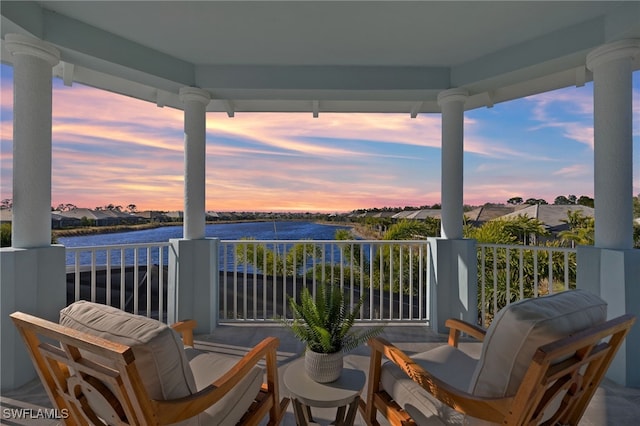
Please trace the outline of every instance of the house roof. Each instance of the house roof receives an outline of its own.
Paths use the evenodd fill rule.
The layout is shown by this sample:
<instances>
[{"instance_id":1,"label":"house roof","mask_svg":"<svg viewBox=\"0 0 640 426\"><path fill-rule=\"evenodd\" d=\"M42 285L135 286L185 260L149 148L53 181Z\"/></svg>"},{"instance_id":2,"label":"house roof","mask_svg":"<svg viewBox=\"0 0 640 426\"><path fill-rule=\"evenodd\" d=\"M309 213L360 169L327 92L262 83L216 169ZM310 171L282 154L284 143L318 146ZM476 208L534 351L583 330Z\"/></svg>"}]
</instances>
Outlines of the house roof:
<instances>
[{"instance_id":1,"label":"house roof","mask_svg":"<svg viewBox=\"0 0 640 426\"><path fill-rule=\"evenodd\" d=\"M93 210L86 208L77 208L68 211L60 212L56 213L60 215L66 217L81 219L84 217L88 218L86 219L103 220L109 219L112 217L99 210Z\"/></svg>"},{"instance_id":2,"label":"house roof","mask_svg":"<svg viewBox=\"0 0 640 426\"><path fill-rule=\"evenodd\" d=\"M1 1L2 37L9 33L31 34L59 48L62 61L53 71L69 85L74 81L168 106L182 108L178 89L192 86L207 90L213 98L206 109L232 114L245 111L366 112L401 112L413 115L439 111L437 96L444 89L459 87L467 89L471 95L464 108L471 109L571 85L580 85L593 78L585 66L585 55L600 45L622 39L640 38L640 2L630 1L321 1ZM640 68L640 58L635 58L634 69ZM4 51L2 61L12 60Z\"/></svg>"},{"instance_id":3,"label":"house roof","mask_svg":"<svg viewBox=\"0 0 640 426\"><path fill-rule=\"evenodd\" d=\"M511 206L501 205L485 205L480 207L464 213L464 214L470 221L479 223L488 221L511 213L517 210L519 210L527 206L517 206L509 205Z\"/></svg>"},{"instance_id":4,"label":"house roof","mask_svg":"<svg viewBox=\"0 0 640 426\"><path fill-rule=\"evenodd\" d=\"M544 223L548 228L552 228L562 227L566 225L565 221L567 220L569 211L575 212L578 211L582 212L582 215L588 217L594 217L594 209L590 207L579 205L531 205L531 206L521 209L509 214L502 216L503 219L508 219L517 217L519 215L526 216L537 219Z\"/></svg>"},{"instance_id":5,"label":"house roof","mask_svg":"<svg viewBox=\"0 0 640 426\"><path fill-rule=\"evenodd\" d=\"M406 219L423 220L430 217L440 219L441 217L442 210L438 209L420 209L422 210L408 211L403 211L398 213L393 216L394 219Z\"/></svg>"}]
</instances>

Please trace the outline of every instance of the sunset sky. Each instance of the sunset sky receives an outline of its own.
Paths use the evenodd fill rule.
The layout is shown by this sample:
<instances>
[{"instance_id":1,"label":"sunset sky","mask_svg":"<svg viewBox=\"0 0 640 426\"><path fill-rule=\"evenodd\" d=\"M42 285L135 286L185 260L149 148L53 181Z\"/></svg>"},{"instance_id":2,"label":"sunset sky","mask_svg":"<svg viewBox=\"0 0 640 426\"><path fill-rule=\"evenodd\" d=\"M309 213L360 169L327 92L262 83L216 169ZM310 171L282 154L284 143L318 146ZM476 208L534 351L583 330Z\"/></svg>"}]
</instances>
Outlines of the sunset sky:
<instances>
[{"instance_id":1,"label":"sunset sky","mask_svg":"<svg viewBox=\"0 0 640 426\"><path fill-rule=\"evenodd\" d=\"M214 211L284 211L345 212L360 208L432 205L440 202L440 114L426 114L412 120L408 114L321 114L317 119L310 114L261 114L239 113L232 119L221 113L207 113L207 166L206 209ZM76 84L66 88L58 78L53 80L53 159L52 204L69 203L88 208L110 204L125 206L135 204L139 210L183 210L183 112ZM513 196L543 198L552 203L557 195L593 195L593 87L590 83L583 87L565 89L465 112L464 204L504 203ZM1 69L1 177L0 196L12 199L12 67L2 64ZM634 130L634 195L640 192L640 71L633 74Z\"/></svg>"}]
</instances>

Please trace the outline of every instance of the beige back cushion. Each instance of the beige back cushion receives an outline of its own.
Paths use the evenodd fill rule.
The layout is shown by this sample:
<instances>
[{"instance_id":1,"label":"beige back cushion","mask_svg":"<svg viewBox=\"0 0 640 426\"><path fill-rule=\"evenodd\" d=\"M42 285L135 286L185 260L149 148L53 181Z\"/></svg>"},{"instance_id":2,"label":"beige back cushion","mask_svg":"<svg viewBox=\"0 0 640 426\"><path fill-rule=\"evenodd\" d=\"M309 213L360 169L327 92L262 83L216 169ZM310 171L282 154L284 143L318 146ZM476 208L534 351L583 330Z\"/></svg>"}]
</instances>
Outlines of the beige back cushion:
<instances>
[{"instance_id":1,"label":"beige back cushion","mask_svg":"<svg viewBox=\"0 0 640 426\"><path fill-rule=\"evenodd\" d=\"M498 312L488 330L483 343L481 356L469 385L469 392L477 396L493 397L514 396L538 347L574 333L606 321L606 303L596 295L583 290L571 290L543 297L523 300L509 305Z\"/></svg>"},{"instance_id":2,"label":"beige back cushion","mask_svg":"<svg viewBox=\"0 0 640 426\"><path fill-rule=\"evenodd\" d=\"M184 347L178 334L168 326L156 320L128 313L115 308L100 304L83 301L77 301L60 312L60 324L64 326L131 347L135 356L137 369L151 399L164 400L188 396L196 392L195 380L184 352Z\"/></svg>"}]
</instances>

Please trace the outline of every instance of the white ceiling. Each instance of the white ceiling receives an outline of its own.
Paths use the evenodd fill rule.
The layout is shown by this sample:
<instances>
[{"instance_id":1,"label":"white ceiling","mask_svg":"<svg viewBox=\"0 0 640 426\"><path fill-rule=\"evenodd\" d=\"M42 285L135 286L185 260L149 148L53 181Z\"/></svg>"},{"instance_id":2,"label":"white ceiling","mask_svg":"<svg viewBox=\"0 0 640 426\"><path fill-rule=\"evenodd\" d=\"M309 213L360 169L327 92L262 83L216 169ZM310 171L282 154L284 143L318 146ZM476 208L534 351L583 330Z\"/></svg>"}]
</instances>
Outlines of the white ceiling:
<instances>
[{"instance_id":1,"label":"white ceiling","mask_svg":"<svg viewBox=\"0 0 640 426\"><path fill-rule=\"evenodd\" d=\"M129 1L14 2L2 0L2 35L11 32L30 33L59 47L63 62L55 72L77 81L170 106L181 107L177 94L180 87L195 86L208 90L214 99L207 109L232 113L246 111L365 111L417 113L437 111L436 94L450 87L464 87L472 93L466 109L474 108L590 80L590 73L584 69L585 55L598 45L625 38L640 38L640 1L583 1L449 1L445 2L421 1Z\"/></svg>"}]
</instances>

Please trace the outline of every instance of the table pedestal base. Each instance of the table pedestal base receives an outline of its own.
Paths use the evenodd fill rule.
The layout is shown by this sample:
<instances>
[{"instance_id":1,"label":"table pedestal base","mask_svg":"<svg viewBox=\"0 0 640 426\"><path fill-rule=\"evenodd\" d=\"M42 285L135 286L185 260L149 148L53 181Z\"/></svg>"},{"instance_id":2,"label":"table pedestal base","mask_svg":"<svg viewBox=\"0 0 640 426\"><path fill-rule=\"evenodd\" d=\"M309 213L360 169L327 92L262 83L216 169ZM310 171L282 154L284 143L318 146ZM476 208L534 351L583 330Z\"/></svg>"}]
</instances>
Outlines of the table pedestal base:
<instances>
[{"instance_id":1,"label":"table pedestal base","mask_svg":"<svg viewBox=\"0 0 640 426\"><path fill-rule=\"evenodd\" d=\"M357 395L352 402L347 405L338 407L335 420L330 425L343 426L352 426L354 423L360 398ZM312 415L310 406L301 403L298 399L292 397L292 400L297 426L319 426L319 423L314 422Z\"/></svg>"}]
</instances>

